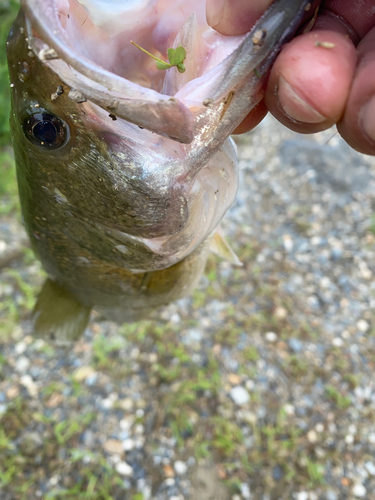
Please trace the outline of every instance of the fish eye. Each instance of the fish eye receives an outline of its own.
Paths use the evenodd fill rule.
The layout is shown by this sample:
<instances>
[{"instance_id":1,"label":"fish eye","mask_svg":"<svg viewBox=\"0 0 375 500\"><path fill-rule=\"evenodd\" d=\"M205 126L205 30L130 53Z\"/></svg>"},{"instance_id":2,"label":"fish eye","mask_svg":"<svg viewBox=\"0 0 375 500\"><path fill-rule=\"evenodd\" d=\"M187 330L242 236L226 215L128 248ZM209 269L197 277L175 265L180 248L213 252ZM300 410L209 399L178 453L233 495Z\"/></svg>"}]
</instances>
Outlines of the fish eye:
<instances>
[{"instance_id":1,"label":"fish eye","mask_svg":"<svg viewBox=\"0 0 375 500\"><path fill-rule=\"evenodd\" d=\"M52 114L41 110L27 118L24 124L24 128L25 134L29 140L29 141L46 149L58 149L65 145L69 137L69 127L63 120Z\"/></svg>"}]
</instances>

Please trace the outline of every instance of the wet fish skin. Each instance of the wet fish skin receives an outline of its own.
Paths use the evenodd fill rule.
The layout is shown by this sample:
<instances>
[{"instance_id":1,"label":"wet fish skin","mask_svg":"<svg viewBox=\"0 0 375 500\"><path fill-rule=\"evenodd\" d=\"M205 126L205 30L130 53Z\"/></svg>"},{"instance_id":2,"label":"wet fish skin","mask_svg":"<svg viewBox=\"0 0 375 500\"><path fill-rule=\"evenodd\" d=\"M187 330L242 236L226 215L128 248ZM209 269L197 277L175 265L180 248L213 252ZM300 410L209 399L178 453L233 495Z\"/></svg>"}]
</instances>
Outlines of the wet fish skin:
<instances>
[{"instance_id":1,"label":"wet fish skin","mask_svg":"<svg viewBox=\"0 0 375 500\"><path fill-rule=\"evenodd\" d=\"M12 95L11 124L23 218L34 250L52 280L69 293L85 308L95 307L109 317L118 321L141 319L157 307L187 295L195 286L204 268L209 249L210 235L231 203L237 187L234 153L229 143L223 143L238 119L241 105L241 85L223 120L219 120L223 107L220 101L217 109L212 111L211 135L199 135L207 142L198 147L196 136L189 148L129 124L124 124L128 136L118 132L105 111L90 103L76 103L69 98L70 88L51 67L51 61L42 61L30 50L25 13L22 8L8 39L8 55ZM46 112L56 117L66 126L66 146L49 151L25 139L25 124L34 114ZM214 170L221 173L219 201L220 213L211 214L212 220L205 230L194 232L197 216L193 214L191 199L200 201L202 187L215 190ZM38 329L45 335L59 336L59 325L38 325L42 311L51 307L43 295L43 303L37 304L34 319ZM260 101L262 84L254 76L245 93L254 92L253 102ZM275 56L276 39L269 50L270 56L260 69L264 76ZM73 326L65 335L67 339L77 337L82 330L82 325L77 329ZM64 92L55 99L50 98L61 86ZM308 2L293 2L295 10ZM148 169L149 162L154 162L159 168ZM227 67L227 80L235 77ZM148 143L154 147L154 153L148 153ZM230 124L233 113L237 116Z\"/></svg>"}]
</instances>

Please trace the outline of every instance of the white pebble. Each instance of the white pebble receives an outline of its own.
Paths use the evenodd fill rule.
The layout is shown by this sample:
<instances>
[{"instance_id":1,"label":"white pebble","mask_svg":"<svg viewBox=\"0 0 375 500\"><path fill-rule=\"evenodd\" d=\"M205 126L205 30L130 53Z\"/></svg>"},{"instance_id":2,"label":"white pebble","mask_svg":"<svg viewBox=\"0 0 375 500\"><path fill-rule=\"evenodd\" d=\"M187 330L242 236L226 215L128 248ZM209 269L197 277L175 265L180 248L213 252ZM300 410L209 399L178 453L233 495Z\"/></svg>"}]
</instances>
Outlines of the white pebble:
<instances>
[{"instance_id":1,"label":"white pebble","mask_svg":"<svg viewBox=\"0 0 375 500\"><path fill-rule=\"evenodd\" d=\"M17 360L15 364L15 369L19 372L26 372L30 365L30 363L29 359L24 356L20 356Z\"/></svg>"},{"instance_id":2,"label":"white pebble","mask_svg":"<svg viewBox=\"0 0 375 500\"><path fill-rule=\"evenodd\" d=\"M365 463L365 467L370 475L375 476L375 463L369 461Z\"/></svg>"},{"instance_id":3,"label":"white pebble","mask_svg":"<svg viewBox=\"0 0 375 500\"><path fill-rule=\"evenodd\" d=\"M284 410L287 415L291 416L295 414L295 407L293 405L289 404L285 404L284 406Z\"/></svg>"},{"instance_id":4,"label":"white pebble","mask_svg":"<svg viewBox=\"0 0 375 500\"><path fill-rule=\"evenodd\" d=\"M345 436L345 442L348 444L353 444L354 440L354 436L351 434L349 434Z\"/></svg>"},{"instance_id":5,"label":"white pebble","mask_svg":"<svg viewBox=\"0 0 375 500\"><path fill-rule=\"evenodd\" d=\"M315 430L310 430L307 434L307 438L310 443L316 443L317 441L317 434Z\"/></svg>"},{"instance_id":6,"label":"white pebble","mask_svg":"<svg viewBox=\"0 0 375 500\"><path fill-rule=\"evenodd\" d=\"M187 466L183 461L177 460L174 464L174 469L176 473L180 475L184 475L187 471Z\"/></svg>"},{"instance_id":7,"label":"white pebble","mask_svg":"<svg viewBox=\"0 0 375 500\"><path fill-rule=\"evenodd\" d=\"M309 494L308 496L308 492L304 491L302 492L300 492L296 494L296 500L308 500Z\"/></svg>"},{"instance_id":8,"label":"white pebble","mask_svg":"<svg viewBox=\"0 0 375 500\"><path fill-rule=\"evenodd\" d=\"M265 339L269 342L273 343L277 341L277 334L274 332L267 332L265 335Z\"/></svg>"},{"instance_id":9,"label":"white pebble","mask_svg":"<svg viewBox=\"0 0 375 500\"><path fill-rule=\"evenodd\" d=\"M359 483L355 485L352 490L353 495L358 498L365 498L367 491L365 487L361 484Z\"/></svg>"},{"instance_id":10,"label":"white pebble","mask_svg":"<svg viewBox=\"0 0 375 500\"><path fill-rule=\"evenodd\" d=\"M335 337L332 341L333 346L338 347L342 347L344 343L342 338L338 337Z\"/></svg>"},{"instance_id":11,"label":"white pebble","mask_svg":"<svg viewBox=\"0 0 375 500\"><path fill-rule=\"evenodd\" d=\"M315 429L318 433L322 433L324 430L324 425L322 423L318 423L317 425L316 423Z\"/></svg>"},{"instance_id":12,"label":"white pebble","mask_svg":"<svg viewBox=\"0 0 375 500\"><path fill-rule=\"evenodd\" d=\"M348 433L352 434L356 434L357 432L357 428L354 424L350 424L348 428Z\"/></svg>"},{"instance_id":13,"label":"white pebble","mask_svg":"<svg viewBox=\"0 0 375 500\"><path fill-rule=\"evenodd\" d=\"M127 463L123 461L121 462L120 462L116 465L116 469L119 474L126 476L131 476L133 473L133 468Z\"/></svg>"},{"instance_id":14,"label":"white pebble","mask_svg":"<svg viewBox=\"0 0 375 500\"><path fill-rule=\"evenodd\" d=\"M368 441L372 444L375 444L375 433L370 433L368 437Z\"/></svg>"},{"instance_id":15,"label":"white pebble","mask_svg":"<svg viewBox=\"0 0 375 500\"><path fill-rule=\"evenodd\" d=\"M24 343L23 341L16 344L14 349L17 355L23 354L26 349L27 346L25 342Z\"/></svg>"},{"instance_id":16,"label":"white pebble","mask_svg":"<svg viewBox=\"0 0 375 500\"><path fill-rule=\"evenodd\" d=\"M363 320L359 320L357 323L357 327L360 331L364 333L368 331L369 327L369 325L367 321Z\"/></svg>"},{"instance_id":17,"label":"white pebble","mask_svg":"<svg viewBox=\"0 0 375 500\"><path fill-rule=\"evenodd\" d=\"M26 387L31 397L36 397L38 394L38 390L37 386L33 380L30 375L23 375L20 379L20 383L25 387Z\"/></svg>"},{"instance_id":18,"label":"white pebble","mask_svg":"<svg viewBox=\"0 0 375 500\"><path fill-rule=\"evenodd\" d=\"M249 402L250 398L249 394L244 387L240 386L236 386L232 388L230 392L230 396L234 402L236 404L240 406L245 404Z\"/></svg>"},{"instance_id":19,"label":"white pebble","mask_svg":"<svg viewBox=\"0 0 375 500\"><path fill-rule=\"evenodd\" d=\"M251 497L250 489L247 483L241 483L240 488L242 496L244 499L249 500Z\"/></svg>"},{"instance_id":20,"label":"white pebble","mask_svg":"<svg viewBox=\"0 0 375 500\"><path fill-rule=\"evenodd\" d=\"M123 441L123 447L124 451L131 451L135 446L135 442L131 439L127 439Z\"/></svg>"}]
</instances>

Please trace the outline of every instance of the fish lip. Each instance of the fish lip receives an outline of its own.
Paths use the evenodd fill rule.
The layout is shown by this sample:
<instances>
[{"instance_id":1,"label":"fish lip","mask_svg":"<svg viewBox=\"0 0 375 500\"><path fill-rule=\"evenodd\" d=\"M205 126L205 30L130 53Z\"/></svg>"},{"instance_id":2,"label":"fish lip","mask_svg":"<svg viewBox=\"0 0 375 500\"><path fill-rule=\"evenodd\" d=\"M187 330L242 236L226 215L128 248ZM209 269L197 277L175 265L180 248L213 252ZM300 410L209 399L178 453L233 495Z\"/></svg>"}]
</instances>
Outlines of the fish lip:
<instances>
[{"instance_id":1,"label":"fish lip","mask_svg":"<svg viewBox=\"0 0 375 500\"><path fill-rule=\"evenodd\" d=\"M21 6L25 13L28 42L36 56L40 57L40 52L47 45L56 52L57 57L42 61L62 78L66 84L72 87L76 86L86 98L113 114L150 131L184 144L189 144L193 141L195 128L194 117L190 110L179 100L175 98L138 85L108 71L79 54L69 43L60 27L56 5L56 0L21 0Z\"/></svg>"}]
</instances>

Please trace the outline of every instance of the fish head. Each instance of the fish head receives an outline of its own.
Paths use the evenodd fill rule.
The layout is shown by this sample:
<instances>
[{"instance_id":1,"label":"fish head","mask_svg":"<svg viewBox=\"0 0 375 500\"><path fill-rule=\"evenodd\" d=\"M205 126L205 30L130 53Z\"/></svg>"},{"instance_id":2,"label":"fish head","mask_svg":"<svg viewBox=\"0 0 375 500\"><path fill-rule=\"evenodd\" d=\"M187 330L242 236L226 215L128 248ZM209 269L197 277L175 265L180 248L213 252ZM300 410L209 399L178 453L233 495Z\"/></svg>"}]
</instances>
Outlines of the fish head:
<instances>
[{"instance_id":1,"label":"fish head","mask_svg":"<svg viewBox=\"0 0 375 500\"><path fill-rule=\"evenodd\" d=\"M135 272L167 268L187 256L214 231L235 197L238 176L233 146L226 139L261 97L265 79L276 50L284 40L291 21L301 16L307 1L278 1L279 10L275 9L247 36L225 37L215 32L205 23L205 2L176 0L23 0L21 10L9 36L8 52L12 98L11 121L23 214L32 241L39 254L43 256L43 240L69 241L111 263L116 263ZM158 70L153 60L132 45L132 39L154 55L165 60L167 48L183 46L186 50L185 72L181 73L174 67L165 71ZM265 38L255 36L259 29L264 30Z\"/></svg>"}]
</instances>

